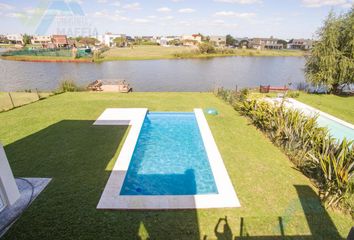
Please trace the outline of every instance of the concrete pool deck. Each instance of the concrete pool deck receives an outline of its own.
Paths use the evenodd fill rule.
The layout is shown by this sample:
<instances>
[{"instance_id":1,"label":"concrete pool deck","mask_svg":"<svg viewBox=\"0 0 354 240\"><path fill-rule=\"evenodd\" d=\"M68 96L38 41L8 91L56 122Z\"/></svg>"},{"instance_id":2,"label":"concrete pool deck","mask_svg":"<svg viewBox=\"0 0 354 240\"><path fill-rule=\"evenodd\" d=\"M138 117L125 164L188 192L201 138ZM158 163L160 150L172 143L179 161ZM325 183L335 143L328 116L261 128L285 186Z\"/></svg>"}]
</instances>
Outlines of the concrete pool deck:
<instances>
[{"instance_id":1,"label":"concrete pool deck","mask_svg":"<svg viewBox=\"0 0 354 240\"><path fill-rule=\"evenodd\" d=\"M213 175L218 189L218 194L182 195L136 195L132 196L128 195L120 195L121 190L141 129L148 109L144 108L125 108L115 109L111 108L104 111L99 118L95 121L94 125L130 125L131 127L128 135L114 166L96 209L185 209L208 208L240 207L240 203L238 199L226 169L203 112L202 109L194 109L194 111Z\"/></svg>"}]
</instances>

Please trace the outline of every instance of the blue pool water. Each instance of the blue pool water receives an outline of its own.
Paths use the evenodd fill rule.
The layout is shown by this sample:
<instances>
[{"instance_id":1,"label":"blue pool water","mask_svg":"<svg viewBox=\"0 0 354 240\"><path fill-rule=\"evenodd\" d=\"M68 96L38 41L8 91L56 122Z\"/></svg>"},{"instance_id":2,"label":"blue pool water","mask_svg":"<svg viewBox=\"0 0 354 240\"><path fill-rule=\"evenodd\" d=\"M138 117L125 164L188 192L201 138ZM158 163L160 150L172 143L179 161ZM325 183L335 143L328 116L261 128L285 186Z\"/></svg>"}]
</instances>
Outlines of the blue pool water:
<instances>
[{"instance_id":1,"label":"blue pool water","mask_svg":"<svg viewBox=\"0 0 354 240\"><path fill-rule=\"evenodd\" d=\"M331 136L340 140L342 140L345 138L348 140L354 140L354 130L340 123L326 117L322 115L319 115L317 121L319 125L323 127L327 127Z\"/></svg>"},{"instance_id":2,"label":"blue pool water","mask_svg":"<svg viewBox=\"0 0 354 240\"><path fill-rule=\"evenodd\" d=\"M184 195L207 194L213 194L217 193L217 189L196 119L195 113L148 113L143 124L122 188L120 194L123 195Z\"/></svg>"}]
</instances>

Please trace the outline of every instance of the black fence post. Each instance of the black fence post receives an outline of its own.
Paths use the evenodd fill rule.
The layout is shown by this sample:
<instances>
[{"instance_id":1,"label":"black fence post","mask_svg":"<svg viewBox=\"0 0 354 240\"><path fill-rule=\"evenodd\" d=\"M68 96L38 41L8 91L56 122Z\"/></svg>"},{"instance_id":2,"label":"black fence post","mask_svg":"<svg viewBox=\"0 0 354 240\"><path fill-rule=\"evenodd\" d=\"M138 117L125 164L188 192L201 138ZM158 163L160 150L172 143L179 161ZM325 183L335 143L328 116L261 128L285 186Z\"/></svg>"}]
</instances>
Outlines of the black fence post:
<instances>
[{"instance_id":1,"label":"black fence post","mask_svg":"<svg viewBox=\"0 0 354 240\"><path fill-rule=\"evenodd\" d=\"M37 88L36 87L36 91L38 98L39 101L41 98Z\"/></svg>"}]
</instances>

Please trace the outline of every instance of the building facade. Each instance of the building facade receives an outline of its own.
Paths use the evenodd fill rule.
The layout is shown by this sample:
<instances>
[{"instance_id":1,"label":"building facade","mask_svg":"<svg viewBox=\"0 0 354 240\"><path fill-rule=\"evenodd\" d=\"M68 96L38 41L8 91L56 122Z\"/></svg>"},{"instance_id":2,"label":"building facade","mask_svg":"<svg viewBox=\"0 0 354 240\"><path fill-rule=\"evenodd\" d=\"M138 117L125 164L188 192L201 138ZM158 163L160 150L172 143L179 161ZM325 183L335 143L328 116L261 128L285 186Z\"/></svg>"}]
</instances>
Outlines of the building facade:
<instances>
[{"instance_id":1,"label":"building facade","mask_svg":"<svg viewBox=\"0 0 354 240\"><path fill-rule=\"evenodd\" d=\"M52 42L52 40L51 36L33 36L31 40L31 44L47 44Z\"/></svg>"},{"instance_id":2,"label":"building facade","mask_svg":"<svg viewBox=\"0 0 354 240\"><path fill-rule=\"evenodd\" d=\"M51 38L51 42L56 48L67 47L69 46L68 40L66 35L53 35Z\"/></svg>"},{"instance_id":3,"label":"building facade","mask_svg":"<svg viewBox=\"0 0 354 240\"><path fill-rule=\"evenodd\" d=\"M287 48L290 49L310 50L312 48L313 42L312 40L308 39L291 39L287 45Z\"/></svg>"},{"instance_id":4,"label":"building facade","mask_svg":"<svg viewBox=\"0 0 354 240\"><path fill-rule=\"evenodd\" d=\"M191 35L182 35L182 36L181 40L184 46L196 46L200 43L202 42L202 36L199 34L195 34Z\"/></svg>"},{"instance_id":5,"label":"building facade","mask_svg":"<svg viewBox=\"0 0 354 240\"><path fill-rule=\"evenodd\" d=\"M23 35L21 34L8 34L10 35L6 35L6 37L9 41L10 43L15 44L21 44L25 43L23 41Z\"/></svg>"},{"instance_id":6,"label":"building facade","mask_svg":"<svg viewBox=\"0 0 354 240\"><path fill-rule=\"evenodd\" d=\"M226 45L226 36L210 36L210 42L214 44L217 47L225 47Z\"/></svg>"},{"instance_id":7,"label":"building facade","mask_svg":"<svg viewBox=\"0 0 354 240\"><path fill-rule=\"evenodd\" d=\"M106 46L111 47L116 46L116 44L114 40L117 38L126 38L126 35L124 34L117 34L111 33L107 33L101 36L98 36L98 40L103 44Z\"/></svg>"},{"instance_id":8,"label":"building facade","mask_svg":"<svg viewBox=\"0 0 354 240\"><path fill-rule=\"evenodd\" d=\"M279 50L284 48L284 45L277 42L281 39L278 39L271 37L269 38L254 38L249 41L249 47L252 48L260 50L267 49L275 49Z\"/></svg>"}]
</instances>

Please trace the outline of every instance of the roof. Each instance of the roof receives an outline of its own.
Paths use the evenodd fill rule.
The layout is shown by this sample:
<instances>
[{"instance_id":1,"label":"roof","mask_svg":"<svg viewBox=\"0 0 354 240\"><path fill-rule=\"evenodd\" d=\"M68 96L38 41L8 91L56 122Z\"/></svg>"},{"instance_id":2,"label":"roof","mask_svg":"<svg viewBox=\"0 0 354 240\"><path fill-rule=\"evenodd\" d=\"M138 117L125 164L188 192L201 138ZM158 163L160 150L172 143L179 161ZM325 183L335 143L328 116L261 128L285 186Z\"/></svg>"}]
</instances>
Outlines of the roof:
<instances>
[{"instance_id":1,"label":"roof","mask_svg":"<svg viewBox=\"0 0 354 240\"><path fill-rule=\"evenodd\" d=\"M53 35L52 38L52 42L55 44L68 44L67 38L66 35Z\"/></svg>"}]
</instances>

